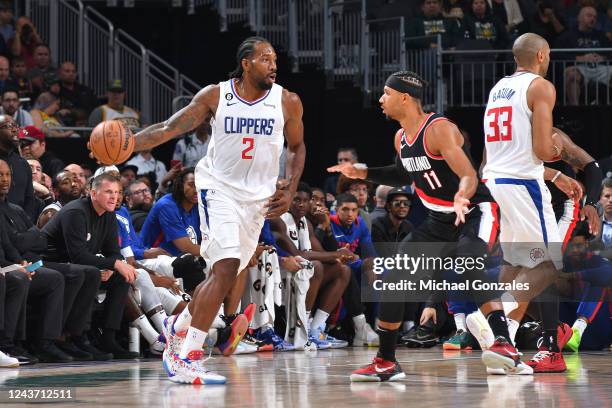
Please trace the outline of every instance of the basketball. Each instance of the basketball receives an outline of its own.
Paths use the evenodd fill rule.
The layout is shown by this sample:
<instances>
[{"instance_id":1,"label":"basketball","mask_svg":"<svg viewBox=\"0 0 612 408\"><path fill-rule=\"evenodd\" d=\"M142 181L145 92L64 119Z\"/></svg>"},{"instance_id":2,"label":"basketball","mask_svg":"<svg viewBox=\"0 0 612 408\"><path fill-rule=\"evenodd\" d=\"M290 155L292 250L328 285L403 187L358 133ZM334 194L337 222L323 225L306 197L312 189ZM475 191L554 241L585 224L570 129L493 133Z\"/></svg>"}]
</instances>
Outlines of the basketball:
<instances>
[{"instance_id":1,"label":"basketball","mask_svg":"<svg viewBox=\"0 0 612 408\"><path fill-rule=\"evenodd\" d=\"M130 157L133 152L135 143L134 137L131 131L121 121L115 120L100 122L92 131L89 142L89 147L95 158L105 165L120 164L126 161Z\"/></svg>"}]
</instances>

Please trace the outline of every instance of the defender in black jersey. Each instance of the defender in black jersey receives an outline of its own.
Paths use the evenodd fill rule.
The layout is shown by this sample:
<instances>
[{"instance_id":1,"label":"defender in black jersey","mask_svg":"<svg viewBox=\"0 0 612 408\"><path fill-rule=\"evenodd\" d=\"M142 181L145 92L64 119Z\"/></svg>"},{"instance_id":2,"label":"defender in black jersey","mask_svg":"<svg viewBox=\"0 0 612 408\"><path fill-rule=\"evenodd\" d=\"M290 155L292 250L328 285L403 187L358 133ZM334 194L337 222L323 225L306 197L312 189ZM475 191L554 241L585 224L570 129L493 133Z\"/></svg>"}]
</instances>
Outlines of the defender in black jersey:
<instances>
[{"instance_id":1,"label":"defender in black jersey","mask_svg":"<svg viewBox=\"0 0 612 408\"><path fill-rule=\"evenodd\" d=\"M428 218L406 239L411 242L457 242L457 248L454 255L481 256L486 253L486 243L495 240L494 203L485 186L480 183L461 134L456 126L446 118L433 113L426 114L421 108L421 99L425 83L417 74L410 72L398 72L388 78L380 102L384 112L387 116L400 122L402 128L395 136L395 146L398 153L395 165L379 168L364 169L349 163L345 163L332 167L327 170L341 172L347 177L367 179L380 184L400 186L413 182L417 194L429 211ZM380 340L379 351L372 364L354 371L351 376L351 381L393 381L405 376L395 358L397 332L402 320L403 308L402 303L381 301L379 314ZM480 309L487 318L496 338L492 347L482 355L487 368L520 374L531 374L532 370L520 361L518 352L510 342L506 320L499 297L480 304ZM385 279L397 279L397 274L392 271ZM486 228L484 224L489 218L490 228Z\"/></svg>"}]
</instances>

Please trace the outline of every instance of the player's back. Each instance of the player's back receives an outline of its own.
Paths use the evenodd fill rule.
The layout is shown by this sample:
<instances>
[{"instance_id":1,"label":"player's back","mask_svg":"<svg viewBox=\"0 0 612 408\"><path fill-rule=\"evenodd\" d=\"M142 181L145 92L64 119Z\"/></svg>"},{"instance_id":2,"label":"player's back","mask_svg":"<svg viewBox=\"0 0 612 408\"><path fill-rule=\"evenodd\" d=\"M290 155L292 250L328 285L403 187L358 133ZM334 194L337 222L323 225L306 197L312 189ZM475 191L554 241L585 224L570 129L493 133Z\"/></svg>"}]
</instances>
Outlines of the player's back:
<instances>
[{"instance_id":1,"label":"player's back","mask_svg":"<svg viewBox=\"0 0 612 408\"><path fill-rule=\"evenodd\" d=\"M522 71L501 79L491 90L485 112L484 119L485 144L487 161L483 171L484 179L506 177L524 179L542 179L544 170L543 163L535 154L533 150L532 127L532 113L528 106L527 99L527 92L530 85L539 76L530 72Z\"/></svg>"},{"instance_id":2,"label":"player's back","mask_svg":"<svg viewBox=\"0 0 612 408\"><path fill-rule=\"evenodd\" d=\"M279 171L279 160L282 152L284 140L283 132L284 120L282 105L282 87L276 84L261 98L252 102L246 101L238 96L233 79L220 83L220 96L215 118L211 121L212 135L207 154L196 166L196 186L199 190L206 189L217 189L225 191L237 201L253 201L265 199L274 194Z\"/></svg>"}]
</instances>

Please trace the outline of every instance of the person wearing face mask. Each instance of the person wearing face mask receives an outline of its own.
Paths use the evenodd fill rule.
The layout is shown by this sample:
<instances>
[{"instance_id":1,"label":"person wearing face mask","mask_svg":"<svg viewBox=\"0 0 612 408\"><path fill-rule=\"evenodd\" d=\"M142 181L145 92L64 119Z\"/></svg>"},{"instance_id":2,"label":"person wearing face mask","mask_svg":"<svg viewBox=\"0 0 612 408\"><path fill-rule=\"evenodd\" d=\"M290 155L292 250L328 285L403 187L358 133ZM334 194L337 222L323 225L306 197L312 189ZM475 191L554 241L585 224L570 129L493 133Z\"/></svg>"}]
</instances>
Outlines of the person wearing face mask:
<instances>
[{"instance_id":1,"label":"person wearing face mask","mask_svg":"<svg viewBox=\"0 0 612 408\"><path fill-rule=\"evenodd\" d=\"M5 115L0 115L0 159L5 160L11 169L12 173L12 185L8 195L8 201L23 208L31 219L35 220L37 216L37 209L32 181L32 172L28 163L19 153L18 140L19 129L10 117Z\"/></svg>"}]
</instances>

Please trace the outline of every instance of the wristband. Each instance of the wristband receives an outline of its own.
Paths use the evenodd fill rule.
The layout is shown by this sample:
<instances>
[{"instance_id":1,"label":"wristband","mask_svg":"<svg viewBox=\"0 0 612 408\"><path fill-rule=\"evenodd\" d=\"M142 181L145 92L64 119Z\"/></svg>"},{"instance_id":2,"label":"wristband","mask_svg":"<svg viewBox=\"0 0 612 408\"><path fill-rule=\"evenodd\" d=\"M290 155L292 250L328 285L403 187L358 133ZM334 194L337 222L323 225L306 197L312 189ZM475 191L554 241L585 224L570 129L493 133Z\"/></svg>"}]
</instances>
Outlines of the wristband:
<instances>
[{"instance_id":1,"label":"wristband","mask_svg":"<svg viewBox=\"0 0 612 408\"><path fill-rule=\"evenodd\" d=\"M559 178L562 173L561 171L558 171L555 175L551 180L552 184L553 183Z\"/></svg>"}]
</instances>

